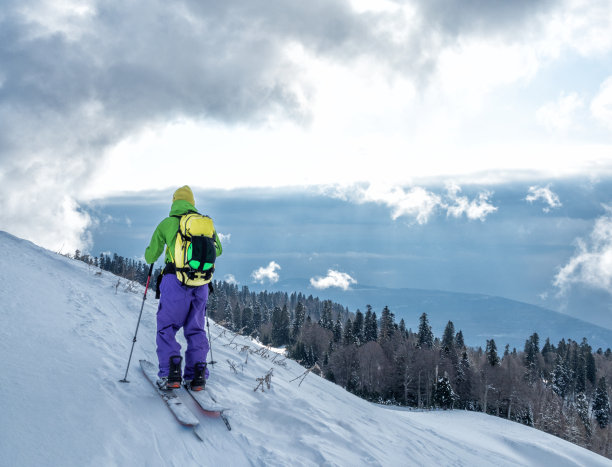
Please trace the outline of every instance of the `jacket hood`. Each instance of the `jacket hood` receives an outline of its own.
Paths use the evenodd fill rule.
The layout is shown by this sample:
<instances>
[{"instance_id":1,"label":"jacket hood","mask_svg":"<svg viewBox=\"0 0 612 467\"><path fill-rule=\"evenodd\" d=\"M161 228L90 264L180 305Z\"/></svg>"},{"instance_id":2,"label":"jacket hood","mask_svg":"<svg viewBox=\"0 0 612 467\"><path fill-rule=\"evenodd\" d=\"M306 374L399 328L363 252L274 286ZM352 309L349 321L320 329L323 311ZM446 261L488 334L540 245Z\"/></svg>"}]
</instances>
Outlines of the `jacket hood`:
<instances>
[{"instance_id":1,"label":"jacket hood","mask_svg":"<svg viewBox=\"0 0 612 467\"><path fill-rule=\"evenodd\" d=\"M183 215L189 212L197 212L197 211L193 204L189 203L188 201L182 200L175 200L172 204L169 216Z\"/></svg>"}]
</instances>

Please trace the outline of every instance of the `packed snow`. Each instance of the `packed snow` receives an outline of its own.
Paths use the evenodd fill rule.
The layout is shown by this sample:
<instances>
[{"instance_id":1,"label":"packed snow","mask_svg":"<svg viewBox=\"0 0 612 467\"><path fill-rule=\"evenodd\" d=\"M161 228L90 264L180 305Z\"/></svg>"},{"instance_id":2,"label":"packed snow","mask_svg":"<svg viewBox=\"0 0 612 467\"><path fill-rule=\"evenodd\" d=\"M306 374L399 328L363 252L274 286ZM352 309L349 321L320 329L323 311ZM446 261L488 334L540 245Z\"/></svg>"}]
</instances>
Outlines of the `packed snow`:
<instances>
[{"instance_id":1,"label":"packed snow","mask_svg":"<svg viewBox=\"0 0 612 467\"><path fill-rule=\"evenodd\" d=\"M0 269L2 276L0 283L0 347L2 362L2 422L0 430L0 465L5 466L207 465L222 466L329 466L482 465L611 466L612 462L583 448L531 428L492 416L464 411L417 411L369 403L312 373L304 375L305 368L247 338L237 336L211 321L212 353L217 363L212 369L208 387L227 408L233 431L228 431L221 420L205 416L186 393L180 398L196 414L208 438L201 442L189 428L179 425L138 366L139 358L155 362L155 316L157 304L153 293L148 294L128 377L130 384L122 383L145 288L0 232ZM270 386L255 391L259 379L271 371Z\"/></svg>"}]
</instances>

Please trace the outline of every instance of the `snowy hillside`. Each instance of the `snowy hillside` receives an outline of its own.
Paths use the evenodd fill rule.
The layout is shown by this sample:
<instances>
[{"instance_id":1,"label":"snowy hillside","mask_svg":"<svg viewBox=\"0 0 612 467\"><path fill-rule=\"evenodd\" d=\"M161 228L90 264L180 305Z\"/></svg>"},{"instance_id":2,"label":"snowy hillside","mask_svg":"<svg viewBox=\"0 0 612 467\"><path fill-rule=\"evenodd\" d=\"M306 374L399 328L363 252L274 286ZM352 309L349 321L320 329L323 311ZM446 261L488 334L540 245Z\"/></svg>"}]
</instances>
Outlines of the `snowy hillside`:
<instances>
[{"instance_id":1,"label":"snowy hillside","mask_svg":"<svg viewBox=\"0 0 612 467\"><path fill-rule=\"evenodd\" d=\"M612 465L611 461L584 449L534 429L483 414L459 411L418 412L378 406L357 398L337 386L310 373L299 386L303 368L211 323L214 359L219 362L212 371L209 385L222 404L233 407L229 415L234 430L228 432L220 419L211 419L198 412L185 393L182 400L197 414L210 437L203 443L188 429L179 425L140 371L137 360L144 358L155 362L155 314L157 302L151 297L147 300L127 384L121 384L142 299L142 286L130 291L125 280L116 288L117 278L0 232L0 319L0 354L2 361L2 422L0 430L0 466L212 465L216 466L337 465L345 466L368 465L395 466L412 465ZM256 380L273 369L270 389L255 392ZM237 366L234 374L228 362Z\"/></svg>"}]
</instances>

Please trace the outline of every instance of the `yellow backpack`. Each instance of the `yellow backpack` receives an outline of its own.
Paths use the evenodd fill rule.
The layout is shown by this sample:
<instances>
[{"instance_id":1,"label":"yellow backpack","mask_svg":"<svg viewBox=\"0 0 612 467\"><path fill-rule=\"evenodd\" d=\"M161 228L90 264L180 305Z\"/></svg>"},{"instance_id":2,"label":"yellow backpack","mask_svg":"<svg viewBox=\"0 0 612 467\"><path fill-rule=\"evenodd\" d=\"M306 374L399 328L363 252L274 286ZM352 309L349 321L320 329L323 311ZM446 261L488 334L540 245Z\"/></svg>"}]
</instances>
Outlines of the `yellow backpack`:
<instances>
[{"instance_id":1,"label":"yellow backpack","mask_svg":"<svg viewBox=\"0 0 612 467\"><path fill-rule=\"evenodd\" d=\"M174 260L177 278L185 285L192 286L200 286L211 282L216 258L215 229L211 218L197 213L188 213L180 217L179 226L175 244Z\"/></svg>"}]
</instances>

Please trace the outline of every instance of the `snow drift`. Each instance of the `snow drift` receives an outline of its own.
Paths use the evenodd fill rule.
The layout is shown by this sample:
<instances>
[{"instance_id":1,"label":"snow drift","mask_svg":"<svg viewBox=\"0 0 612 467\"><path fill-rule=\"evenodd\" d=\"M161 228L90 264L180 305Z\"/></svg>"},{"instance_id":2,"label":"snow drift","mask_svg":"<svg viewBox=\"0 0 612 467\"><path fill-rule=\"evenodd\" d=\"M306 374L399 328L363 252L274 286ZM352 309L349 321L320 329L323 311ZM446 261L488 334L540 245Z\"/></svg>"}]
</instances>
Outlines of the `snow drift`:
<instances>
[{"instance_id":1,"label":"snow drift","mask_svg":"<svg viewBox=\"0 0 612 467\"><path fill-rule=\"evenodd\" d=\"M483 414L460 411L419 412L368 403L316 375L308 374L300 385L305 368L211 322L213 353L216 362L208 384L222 404L230 407L231 433L219 419L206 418L184 393L181 398L200 419L208 438L203 443L187 428L180 426L140 371L137 361L142 358L155 362L155 314L157 302L148 295L127 383L121 385L144 290L112 275L42 249L0 231L0 269L2 276L0 283L0 349L2 361L2 422L0 430L0 465L12 466L155 465L229 465L236 466L335 465L344 466L367 465L395 466L412 465L612 465L610 461L587 450L531 428ZM257 380L272 370L271 386L255 391Z\"/></svg>"}]
</instances>

